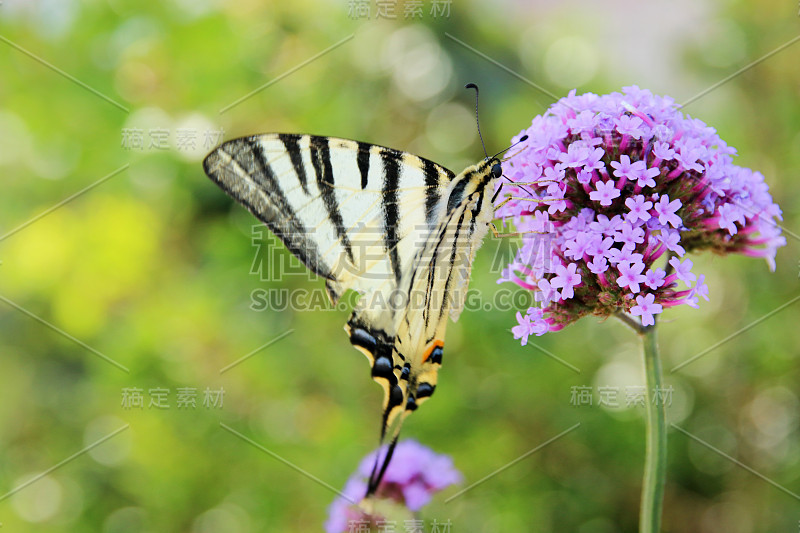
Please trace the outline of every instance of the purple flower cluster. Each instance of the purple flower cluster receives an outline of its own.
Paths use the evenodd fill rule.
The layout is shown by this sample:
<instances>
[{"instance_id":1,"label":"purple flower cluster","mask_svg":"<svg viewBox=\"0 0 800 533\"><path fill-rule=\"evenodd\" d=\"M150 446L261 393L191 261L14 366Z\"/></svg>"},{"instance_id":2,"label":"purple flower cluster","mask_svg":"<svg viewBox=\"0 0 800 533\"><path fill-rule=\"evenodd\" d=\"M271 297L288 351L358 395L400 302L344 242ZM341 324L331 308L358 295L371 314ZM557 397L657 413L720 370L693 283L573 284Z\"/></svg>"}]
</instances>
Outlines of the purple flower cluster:
<instances>
[{"instance_id":1,"label":"purple flower cluster","mask_svg":"<svg viewBox=\"0 0 800 533\"><path fill-rule=\"evenodd\" d=\"M397 443L392 459L376 492L375 498L390 500L404 506L411 511L417 511L431 501L432 495L450 485L462 482L462 475L455 468L452 460L449 456L437 454L428 448L412 440L404 440ZM348 530L348 523L358 520L378 521L379 517L366 515L360 507L352 502L358 502L364 497L367 487L367 481L374 466L377 452L382 459L387 451L385 446L364 458L355 474L348 480L342 492L344 496L336 498L330 508L329 518L325 525L325 530L329 533L340 533Z\"/></svg>"},{"instance_id":2,"label":"purple flower cluster","mask_svg":"<svg viewBox=\"0 0 800 533\"><path fill-rule=\"evenodd\" d=\"M498 183L502 190L496 201L498 218L512 219L518 231L523 232L523 245L498 282L510 281L535 292L540 305L517 315L518 324L512 333L525 344L529 335L556 331L587 314L605 317L621 311L638 316L644 326L654 324L654 317L668 307L684 304L697 308L699 297L709 300L703 274L692 273L692 260L683 257L689 251L708 250L721 254L736 253L764 257L774 271L776 250L787 243L774 219L781 219L781 210L772 200L762 174L733 164L734 151L709 126L679 112L673 100L633 86L624 88L622 93L576 95L574 91L532 121L532 126L513 139L529 136L503 166L506 179Z\"/></svg>"}]
</instances>

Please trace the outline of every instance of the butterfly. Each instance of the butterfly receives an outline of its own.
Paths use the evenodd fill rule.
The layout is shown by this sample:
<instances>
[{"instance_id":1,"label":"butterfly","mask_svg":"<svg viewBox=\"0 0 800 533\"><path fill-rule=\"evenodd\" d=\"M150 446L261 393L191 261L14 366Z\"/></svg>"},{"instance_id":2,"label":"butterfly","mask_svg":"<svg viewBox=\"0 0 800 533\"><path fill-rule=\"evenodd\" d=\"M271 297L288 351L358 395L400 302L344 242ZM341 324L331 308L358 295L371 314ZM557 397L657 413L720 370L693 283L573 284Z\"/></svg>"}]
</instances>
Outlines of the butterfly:
<instances>
[{"instance_id":1,"label":"butterfly","mask_svg":"<svg viewBox=\"0 0 800 533\"><path fill-rule=\"evenodd\" d=\"M368 486L367 497L374 493L389 463L403 420L434 393L442 360L448 317L456 321L464 306L473 259L494 218L493 193L502 174L501 160L490 156L458 174L416 155L369 143L316 135L267 133L230 140L215 148L204 160L204 171L216 184L259 219L313 272L325 279L325 288L334 305L347 289L362 294L345 327L352 345L366 356L371 366L371 377L384 388L380 443L390 442L381 469L377 461Z\"/></svg>"}]
</instances>

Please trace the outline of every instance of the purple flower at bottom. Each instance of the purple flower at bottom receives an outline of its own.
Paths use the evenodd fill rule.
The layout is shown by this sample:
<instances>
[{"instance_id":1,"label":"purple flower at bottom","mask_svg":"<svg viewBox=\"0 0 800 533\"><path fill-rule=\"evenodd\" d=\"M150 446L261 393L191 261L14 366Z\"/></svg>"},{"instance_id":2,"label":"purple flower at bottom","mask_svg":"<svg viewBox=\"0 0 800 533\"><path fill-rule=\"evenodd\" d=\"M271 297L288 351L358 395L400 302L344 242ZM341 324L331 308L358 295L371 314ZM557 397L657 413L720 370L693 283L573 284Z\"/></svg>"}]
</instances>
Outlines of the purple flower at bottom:
<instances>
[{"instance_id":1,"label":"purple flower at bottom","mask_svg":"<svg viewBox=\"0 0 800 533\"><path fill-rule=\"evenodd\" d=\"M355 478L350 478L341 493L342 496L336 498L329 508L329 515L327 520L324 525L324 528L327 533L341 533L348 530L348 523L352 521L362 519L363 513L350 502L358 502L365 494L367 487L367 483L361 479Z\"/></svg>"},{"instance_id":2,"label":"purple flower at bottom","mask_svg":"<svg viewBox=\"0 0 800 533\"><path fill-rule=\"evenodd\" d=\"M392 459L374 496L378 500L388 500L404 506L411 511L418 511L430 501L434 494L451 485L459 483L464 479L461 473L454 467L452 459L447 455L437 454L430 449L413 440L404 440L397 443ZM340 533L348 531L351 521L379 519L378 517L366 515L357 503L365 496L368 479L374 466L377 452L383 458L387 450L385 446L366 456L360 464L358 469L347 482L339 497L334 500L329 509L329 517L324 526L326 533Z\"/></svg>"}]
</instances>

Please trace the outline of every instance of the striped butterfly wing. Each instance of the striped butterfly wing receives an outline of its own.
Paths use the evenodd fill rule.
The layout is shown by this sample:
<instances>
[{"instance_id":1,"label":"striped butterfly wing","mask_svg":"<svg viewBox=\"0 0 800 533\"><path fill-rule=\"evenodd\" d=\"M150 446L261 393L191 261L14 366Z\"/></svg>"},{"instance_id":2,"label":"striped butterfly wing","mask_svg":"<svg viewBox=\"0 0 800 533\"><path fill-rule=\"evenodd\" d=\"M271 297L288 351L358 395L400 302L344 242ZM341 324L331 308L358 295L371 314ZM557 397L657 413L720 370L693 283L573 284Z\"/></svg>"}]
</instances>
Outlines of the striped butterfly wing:
<instances>
[{"instance_id":1,"label":"striped butterfly wing","mask_svg":"<svg viewBox=\"0 0 800 533\"><path fill-rule=\"evenodd\" d=\"M346 289L354 289L363 294L378 290L390 292L397 287L407 265L402 262L413 257L432 227L436 226L437 207L453 173L430 161L388 148L349 140L307 135L283 134L264 134L227 141L209 154L204 162L205 171L218 185L266 224L307 267L325 279L329 294L334 303Z\"/></svg>"}]
</instances>

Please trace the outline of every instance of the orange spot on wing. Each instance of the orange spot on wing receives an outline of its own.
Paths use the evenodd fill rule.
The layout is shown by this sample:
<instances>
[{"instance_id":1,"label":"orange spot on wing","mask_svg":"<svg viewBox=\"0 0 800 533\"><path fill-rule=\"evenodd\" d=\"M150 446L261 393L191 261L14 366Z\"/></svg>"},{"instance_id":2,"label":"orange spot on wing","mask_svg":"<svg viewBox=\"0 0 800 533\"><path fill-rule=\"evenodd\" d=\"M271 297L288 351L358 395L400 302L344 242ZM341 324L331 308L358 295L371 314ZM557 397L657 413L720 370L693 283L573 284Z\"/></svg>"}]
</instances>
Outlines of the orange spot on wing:
<instances>
[{"instance_id":1,"label":"orange spot on wing","mask_svg":"<svg viewBox=\"0 0 800 533\"><path fill-rule=\"evenodd\" d=\"M443 348L444 342L438 339L434 339L430 345L429 345L425 351L422 359L422 363L426 362L432 353L435 348L438 347Z\"/></svg>"}]
</instances>

